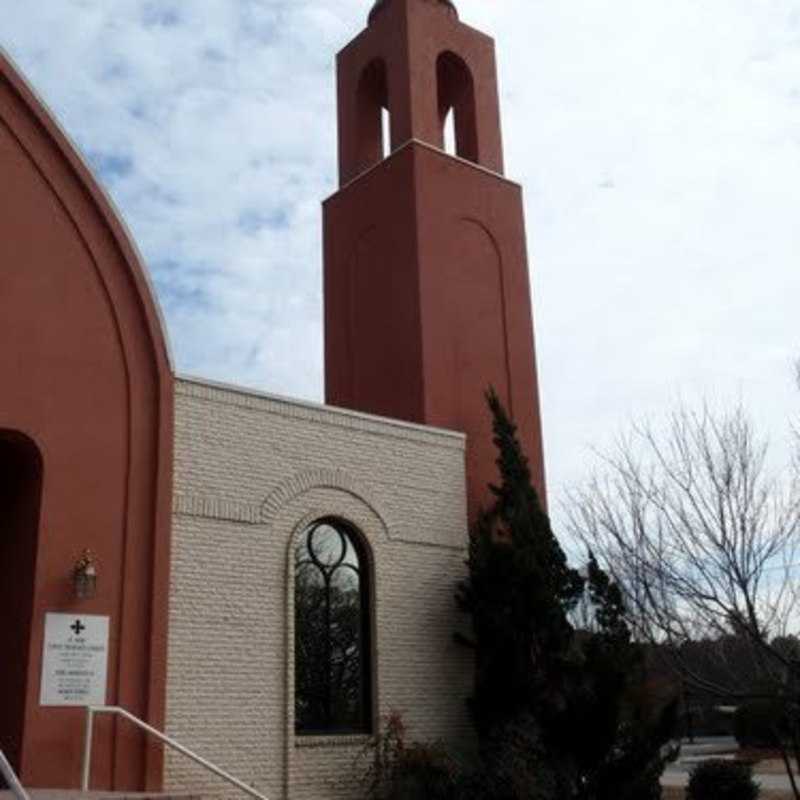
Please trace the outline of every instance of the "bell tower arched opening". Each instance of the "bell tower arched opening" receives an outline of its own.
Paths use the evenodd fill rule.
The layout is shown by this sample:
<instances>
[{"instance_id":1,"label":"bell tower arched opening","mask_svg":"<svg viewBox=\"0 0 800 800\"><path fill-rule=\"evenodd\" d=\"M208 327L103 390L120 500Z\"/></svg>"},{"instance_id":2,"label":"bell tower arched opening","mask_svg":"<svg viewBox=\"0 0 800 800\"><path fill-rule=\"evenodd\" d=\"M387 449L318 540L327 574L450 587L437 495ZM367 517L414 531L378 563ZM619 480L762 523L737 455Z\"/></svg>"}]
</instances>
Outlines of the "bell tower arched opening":
<instances>
[{"instance_id":1,"label":"bell tower arched opening","mask_svg":"<svg viewBox=\"0 0 800 800\"><path fill-rule=\"evenodd\" d=\"M15 771L20 772L25 718L25 700L27 692L28 664L33 602L43 468L40 452L31 439L17 432L0 429L0 564L5 574L0 582L0 605L5 621L3 635L4 643L0 657L0 747L6 755Z\"/></svg>"},{"instance_id":2,"label":"bell tower arched opening","mask_svg":"<svg viewBox=\"0 0 800 800\"><path fill-rule=\"evenodd\" d=\"M365 67L358 81L356 110L357 114L356 139L356 149L359 172L365 170L381 161L389 153L391 140L388 85L386 65L382 59L375 59Z\"/></svg>"},{"instance_id":3,"label":"bell tower arched opening","mask_svg":"<svg viewBox=\"0 0 800 800\"><path fill-rule=\"evenodd\" d=\"M474 81L470 70L465 61L451 51L446 51L439 56L437 63L438 106L443 135L443 141L446 146L445 126L452 111L455 145L455 155L475 163L479 162L476 107Z\"/></svg>"}]
</instances>

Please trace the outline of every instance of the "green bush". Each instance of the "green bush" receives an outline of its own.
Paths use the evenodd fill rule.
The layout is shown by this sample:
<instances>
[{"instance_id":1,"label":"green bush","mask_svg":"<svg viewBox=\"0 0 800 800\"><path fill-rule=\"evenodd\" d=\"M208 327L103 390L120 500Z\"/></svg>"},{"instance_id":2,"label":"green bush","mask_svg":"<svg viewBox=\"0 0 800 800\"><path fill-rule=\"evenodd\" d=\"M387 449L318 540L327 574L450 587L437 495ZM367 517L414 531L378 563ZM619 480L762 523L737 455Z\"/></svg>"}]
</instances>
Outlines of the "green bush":
<instances>
[{"instance_id":1,"label":"green bush","mask_svg":"<svg viewBox=\"0 0 800 800\"><path fill-rule=\"evenodd\" d=\"M735 713L733 726L735 738L741 747L756 747L771 748L780 746L781 740L787 733L787 726L784 711L774 700L754 700L741 705Z\"/></svg>"},{"instance_id":2,"label":"green bush","mask_svg":"<svg viewBox=\"0 0 800 800\"><path fill-rule=\"evenodd\" d=\"M475 686L469 703L481 757L475 777L487 787L475 796L489 800L646 800L659 797L664 760L662 750L673 734L676 704L656 702L648 693L645 650L634 638L623 592L589 551L586 577L570 565L534 488L531 470L512 421L492 389L486 395L492 414L500 482L490 487L494 502L480 514L469 538L468 577L459 585L458 606L471 617L471 637L459 636L472 650L475 660ZM574 624L580 616L587 624L581 629Z\"/></svg>"},{"instance_id":3,"label":"green bush","mask_svg":"<svg viewBox=\"0 0 800 800\"><path fill-rule=\"evenodd\" d=\"M710 759L699 764L692 770L686 792L686 800L755 800L759 793L759 788L752 779L752 769L750 765L719 759Z\"/></svg>"}]
</instances>

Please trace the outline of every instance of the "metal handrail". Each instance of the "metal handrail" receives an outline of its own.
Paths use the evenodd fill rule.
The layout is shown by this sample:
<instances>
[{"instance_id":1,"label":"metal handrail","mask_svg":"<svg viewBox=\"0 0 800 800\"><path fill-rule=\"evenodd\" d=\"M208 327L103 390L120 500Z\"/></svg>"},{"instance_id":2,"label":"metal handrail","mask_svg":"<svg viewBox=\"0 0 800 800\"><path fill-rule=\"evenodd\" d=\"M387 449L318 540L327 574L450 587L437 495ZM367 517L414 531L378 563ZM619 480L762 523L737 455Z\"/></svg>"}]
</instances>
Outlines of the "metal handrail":
<instances>
[{"instance_id":1,"label":"metal handrail","mask_svg":"<svg viewBox=\"0 0 800 800\"><path fill-rule=\"evenodd\" d=\"M94 715L99 714L114 714L122 717L171 748L184 755L239 789L257 800L267 800L269 799L248 785L232 776L211 762L203 758L163 733L144 722L123 708L115 706L95 706L86 708L86 722L82 771L82 791L89 792Z\"/></svg>"},{"instance_id":2,"label":"metal handrail","mask_svg":"<svg viewBox=\"0 0 800 800\"><path fill-rule=\"evenodd\" d=\"M0 750L0 771L9 787L18 800L29 800L29 797L22 785L2 750Z\"/></svg>"}]
</instances>

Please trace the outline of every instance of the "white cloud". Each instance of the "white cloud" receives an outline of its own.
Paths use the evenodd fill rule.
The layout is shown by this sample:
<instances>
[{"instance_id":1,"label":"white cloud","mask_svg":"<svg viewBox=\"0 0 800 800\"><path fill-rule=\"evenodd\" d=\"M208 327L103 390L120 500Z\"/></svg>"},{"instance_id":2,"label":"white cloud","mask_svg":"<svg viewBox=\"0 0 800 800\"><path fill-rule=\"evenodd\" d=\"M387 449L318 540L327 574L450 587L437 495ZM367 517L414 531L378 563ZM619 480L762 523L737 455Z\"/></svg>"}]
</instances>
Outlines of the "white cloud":
<instances>
[{"instance_id":1,"label":"white cloud","mask_svg":"<svg viewBox=\"0 0 800 800\"><path fill-rule=\"evenodd\" d=\"M796 308L800 290L800 226L796 223L800 158L800 0L606 1L459 0L461 19L494 35L498 43L508 174L525 185L548 465L552 487L581 475L588 443L602 441L634 414L659 414L677 395L741 396L778 440L797 401L791 386L790 361L800 350ZM5 16L1 40L96 166L126 218L156 280L180 369L316 400L322 393L320 200L336 188L334 53L362 28L369 4L360 0L29 0Z\"/></svg>"}]
</instances>

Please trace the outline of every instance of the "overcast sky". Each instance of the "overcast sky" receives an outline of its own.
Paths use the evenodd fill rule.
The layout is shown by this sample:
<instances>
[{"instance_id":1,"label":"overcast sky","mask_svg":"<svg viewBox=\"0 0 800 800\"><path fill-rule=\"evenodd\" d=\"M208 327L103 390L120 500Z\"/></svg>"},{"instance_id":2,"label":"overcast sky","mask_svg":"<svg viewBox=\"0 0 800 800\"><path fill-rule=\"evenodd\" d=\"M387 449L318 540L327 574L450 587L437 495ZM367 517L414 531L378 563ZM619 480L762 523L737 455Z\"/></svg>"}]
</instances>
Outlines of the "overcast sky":
<instances>
[{"instance_id":1,"label":"overcast sky","mask_svg":"<svg viewBox=\"0 0 800 800\"><path fill-rule=\"evenodd\" d=\"M507 174L524 185L550 492L584 474L590 444L603 444L633 416L658 417L681 397L690 402L706 396L723 405L741 397L777 444L785 439L786 422L800 405L790 377L792 357L800 354L800 222L800 0L458 0L461 19L497 38ZM320 201L336 189L334 53L362 29L370 2L363 0L4 0L0 40L77 143L122 211L156 284L179 371L314 400L322 399Z\"/></svg>"}]
</instances>

